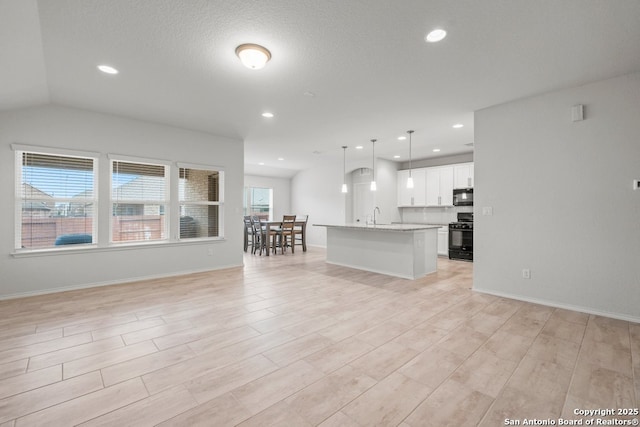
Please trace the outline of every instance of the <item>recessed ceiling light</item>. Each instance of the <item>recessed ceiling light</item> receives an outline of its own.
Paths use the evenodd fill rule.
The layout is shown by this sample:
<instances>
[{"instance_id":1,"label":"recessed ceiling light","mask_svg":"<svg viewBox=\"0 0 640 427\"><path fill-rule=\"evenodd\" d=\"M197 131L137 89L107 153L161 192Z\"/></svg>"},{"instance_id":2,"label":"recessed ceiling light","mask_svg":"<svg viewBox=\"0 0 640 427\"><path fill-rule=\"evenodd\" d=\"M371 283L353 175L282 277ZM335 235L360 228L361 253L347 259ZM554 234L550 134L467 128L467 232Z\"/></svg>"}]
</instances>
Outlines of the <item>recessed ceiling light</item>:
<instances>
[{"instance_id":1,"label":"recessed ceiling light","mask_svg":"<svg viewBox=\"0 0 640 427\"><path fill-rule=\"evenodd\" d=\"M265 164L266 163L262 162L257 163L262 166L265 165Z\"/></svg>"},{"instance_id":2,"label":"recessed ceiling light","mask_svg":"<svg viewBox=\"0 0 640 427\"><path fill-rule=\"evenodd\" d=\"M114 75L119 73L119 71L113 67L112 67L108 65L100 65L96 67L102 72L108 74L112 74Z\"/></svg>"},{"instance_id":3,"label":"recessed ceiling light","mask_svg":"<svg viewBox=\"0 0 640 427\"><path fill-rule=\"evenodd\" d=\"M357 145L359 146L354 147L359 150L363 149L363 146L361 145Z\"/></svg>"},{"instance_id":4,"label":"recessed ceiling light","mask_svg":"<svg viewBox=\"0 0 640 427\"><path fill-rule=\"evenodd\" d=\"M442 151L438 148L436 148L431 151L435 152L439 152Z\"/></svg>"},{"instance_id":5,"label":"recessed ceiling light","mask_svg":"<svg viewBox=\"0 0 640 427\"><path fill-rule=\"evenodd\" d=\"M464 125L460 123L456 123L458 124L455 124L451 127L458 129L464 127Z\"/></svg>"},{"instance_id":6,"label":"recessed ceiling light","mask_svg":"<svg viewBox=\"0 0 640 427\"><path fill-rule=\"evenodd\" d=\"M266 112L262 113L262 116L266 118L273 118L274 116L274 114L270 112Z\"/></svg>"},{"instance_id":7,"label":"recessed ceiling light","mask_svg":"<svg viewBox=\"0 0 640 427\"><path fill-rule=\"evenodd\" d=\"M279 161L283 161L285 159L281 157L278 158Z\"/></svg>"},{"instance_id":8,"label":"recessed ceiling light","mask_svg":"<svg viewBox=\"0 0 640 427\"><path fill-rule=\"evenodd\" d=\"M262 46L255 44L242 44L237 47L235 52L243 64L248 68L256 70L264 67L271 58L271 54L270 51Z\"/></svg>"},{"instance_id":9,"label":"recessed ceiling light","mask_svg":"<svg viewBox=\"0 0 640 427\"><path fill-rule=\"evenodd\" d=\"M445 38L447 34L445 30L441 29L435 29L430 32L427 35L425 39L428 42L438 42Z\"/></svg>"},{"instance_id":10,"label":"recessed ceiling light","mask_svg":"<svg viewBox=\"0 0 640 427\"><path fill-rule=\"evenodd\" d=\"M400 155L394 155L393 158L395 159L399 159L400 157Z\"/></svg>"},{"instance_id":11,"label":"recessed ceiling light","mask_svg":"<svg viewBox=\"0 0 640 427\"><path fill-rule=\"evenodd\" d=\"M400 136L396 139L401 140L406 140L406 136Z\"/></svg>"}]
</instances>

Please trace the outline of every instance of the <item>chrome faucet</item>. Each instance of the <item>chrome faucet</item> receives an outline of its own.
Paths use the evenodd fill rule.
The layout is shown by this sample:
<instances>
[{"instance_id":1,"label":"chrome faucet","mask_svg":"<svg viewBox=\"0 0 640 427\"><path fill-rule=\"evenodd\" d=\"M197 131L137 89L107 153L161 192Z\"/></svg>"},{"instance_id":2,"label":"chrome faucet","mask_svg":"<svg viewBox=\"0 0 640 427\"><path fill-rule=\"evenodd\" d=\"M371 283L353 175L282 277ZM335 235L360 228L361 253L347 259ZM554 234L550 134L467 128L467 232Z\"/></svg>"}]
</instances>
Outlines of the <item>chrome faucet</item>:
<instances>
[{"instance_id":1,"label":"chrome faucet","mask_svg":"<svg viewBox=\"0 0 640 427\"><path fill-rule=\"evenodd\" d=\"M376 209L379 214L380 212L380 211L379 207L376 206L373 211L373 225L376 225Z\"/></svg>"}]
</instances>

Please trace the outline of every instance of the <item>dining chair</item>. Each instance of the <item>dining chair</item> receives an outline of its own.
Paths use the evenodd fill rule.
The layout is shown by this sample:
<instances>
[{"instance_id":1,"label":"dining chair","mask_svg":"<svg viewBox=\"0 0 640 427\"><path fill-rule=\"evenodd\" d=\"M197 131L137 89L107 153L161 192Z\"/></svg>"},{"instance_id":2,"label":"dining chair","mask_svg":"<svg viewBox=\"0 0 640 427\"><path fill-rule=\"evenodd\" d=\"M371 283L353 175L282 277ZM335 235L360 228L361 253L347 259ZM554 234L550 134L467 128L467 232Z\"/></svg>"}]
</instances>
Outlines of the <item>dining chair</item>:
<instances>
[{"instance_id":1,"label":"dining chair","mask_svg":"<svg viewBox=\"0 0 640 427\"><path fill-rule=\"evenodd\" d=\"M305 223L305 229L308 219L308 215L296 215L295 221L296 225L294 227L294 239L292 244L293 246L298 245L304 245L304 237L303 233L305 232L301 223Z\"/></svg>"},{"instance_id":2,"label":"dining chair","mask_svg":"<svg viewBox=\"0 0 640 427\"><path fill-rule=\"evenodd\" d=\"M294 215L284 215L281 227L279 233L279 246L281 249L281 253L284 253L289 245L289 242L291 242L292 253L295 253L294 248L294 238L295 236L294 231L296 216Z\"/></svg>"},{"instance_id":3,"label":"dining chair","mask_svg":"<svg viewBox=\"0 0 640 427\"><path fill-rule=\"evenodd\" d=\"M262 226L260 220L256 215L251 218L251 226L253 238L252 250L252 254L254 254L259 250L261 256L263 250L269 250L268 245L268 239L266 235L266 230Z\"/></svg>"},{"instance_id":4,"label":"dining chair","mask_svg":"<svg viewBox=\"0 0 640 427\"><path fill-rule=\"evenodd\" d=\"M251 221L251 216L245 216L243 217L244 229L244 252L247 252L250 243L253 248L253 229Z\"/></svg>"},{"instance_id":5,"label":"dining chair","mask_svg":"<svg viewBox=\"0 0 640 427\"><path fill-rule=\"evenodd\" d=\"M261 242L261 247L260 254L262 254L262 247L266 250L272 250L275 254L278 241L280 236L281 230L280 226L276 225L270 224L268 236L267 233L267 227L265 223L269 220L266 219L262 219L257 216L255 216L256 221L259 225L258 229L260 234Z\"/></svg>"}]
</instances>

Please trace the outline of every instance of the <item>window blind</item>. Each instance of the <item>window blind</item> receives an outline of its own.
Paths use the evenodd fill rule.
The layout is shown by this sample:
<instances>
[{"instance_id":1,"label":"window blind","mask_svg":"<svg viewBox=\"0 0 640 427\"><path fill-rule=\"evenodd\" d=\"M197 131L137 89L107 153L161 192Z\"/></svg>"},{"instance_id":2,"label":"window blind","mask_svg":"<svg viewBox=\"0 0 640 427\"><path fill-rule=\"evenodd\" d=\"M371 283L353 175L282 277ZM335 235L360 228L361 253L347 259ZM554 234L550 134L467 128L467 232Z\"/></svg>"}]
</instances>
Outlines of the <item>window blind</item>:
<instances>
[{"instance_id":1,"label":"window blind","mask_svg":"<svg viewBox=\"0 0 640 427\"><path fill-rule=\"evenodd\" d=\"M98 159L21 151L17 153L20 160L17 201L20 213L17 217L16 226L16 249L35 249L50 248L72 244L94 244L97 197L95 193L96 165Z\"/></svg>"},{"instance_id":2,"label":"window blind","mask_svg":"<svg viewBox=\"0 0 640 427\"><path fill-rule=\"evenodd\" d=\"M221 171L190 168L179 168L180 234L180 239L216 237L221 237L222 219L220 205L224 202L221 199L222 175Z\"/></svg>"},{"instance_id":3,"label":"window blind","mask_svg":"<svg viewBox=\"0 0 640 427\"><path fill-rule=\"evenodd\" d=\"M112 210L111 239L112 243L165 240L167 236L167 217L169 198L167 166L147 163L112 160L111 177Z\"/></svg>"},{"instance_id":4,"label":"window blind","mask_svg":"<svg viewBox=\"0 0 640 427\"><path fill-rule=\"evenodd\" d=\"M112 161L112 197L114 201L164 202L167 198L166 166L150 164L125 162L121 161Z\"/></svg>"}]
</instances>

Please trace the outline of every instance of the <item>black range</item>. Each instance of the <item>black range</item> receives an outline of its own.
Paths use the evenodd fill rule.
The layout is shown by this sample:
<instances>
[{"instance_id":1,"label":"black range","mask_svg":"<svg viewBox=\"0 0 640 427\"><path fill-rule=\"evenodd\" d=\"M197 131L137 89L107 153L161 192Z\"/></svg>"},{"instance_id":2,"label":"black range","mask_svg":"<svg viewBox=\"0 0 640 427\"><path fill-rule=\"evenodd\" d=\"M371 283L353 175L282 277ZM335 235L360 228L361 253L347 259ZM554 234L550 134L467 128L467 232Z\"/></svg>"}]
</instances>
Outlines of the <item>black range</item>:
<instances>
[{"instance_id":1,"label":"black range","mask_svg":"<svg viewBox=\"0 0 640 427\"><path fill-rule=\"evenodd\" d=\"M449 259L465 260L469 261L473 261L473 213L457 213L457 222L449 223Z\"/></svg>"}]
</instances>

